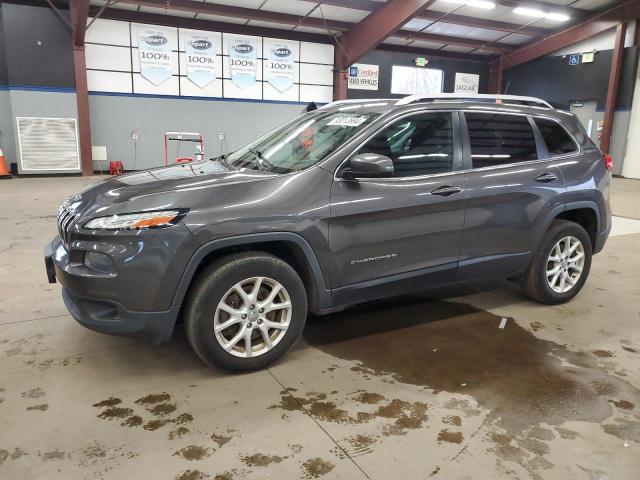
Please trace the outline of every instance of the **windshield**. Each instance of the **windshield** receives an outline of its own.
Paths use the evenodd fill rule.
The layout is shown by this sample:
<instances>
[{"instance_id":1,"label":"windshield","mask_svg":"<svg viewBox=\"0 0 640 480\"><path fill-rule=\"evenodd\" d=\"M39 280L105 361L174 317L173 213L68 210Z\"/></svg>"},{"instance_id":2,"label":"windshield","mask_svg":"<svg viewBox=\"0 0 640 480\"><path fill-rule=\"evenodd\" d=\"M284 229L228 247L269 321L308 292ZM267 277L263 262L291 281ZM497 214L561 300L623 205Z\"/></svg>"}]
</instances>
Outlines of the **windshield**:
<instances>
[{"instance_id":1,"label":"windshield","mask_svg":"<svg viewBox=\"0 0 640 480\"><path fill-rule=\"evenodd\" d=\"M288 173L305 169L320 161L378 116L378 112L324 112L320 110L303 115L288 124L273 131L244 147L232 153L226 157L226 162L237 168L248 168L278 173Z\"/></svg>"}]
</instances>

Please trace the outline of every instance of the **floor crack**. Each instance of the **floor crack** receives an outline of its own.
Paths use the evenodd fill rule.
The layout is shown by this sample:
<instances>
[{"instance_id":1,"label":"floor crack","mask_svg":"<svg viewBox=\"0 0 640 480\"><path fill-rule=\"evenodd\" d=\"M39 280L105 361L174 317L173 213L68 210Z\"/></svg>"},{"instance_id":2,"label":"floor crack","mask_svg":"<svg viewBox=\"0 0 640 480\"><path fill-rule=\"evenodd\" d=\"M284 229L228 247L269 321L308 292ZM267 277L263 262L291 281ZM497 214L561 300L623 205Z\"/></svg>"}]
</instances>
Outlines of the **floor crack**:
<instances>
[{"instance_id":1,"label":"floor crack","mask_svg":"<svg viewBox=\"0 0 640 480\"><path fill-rule=\"evenodd\" d=\"M282 383L272 372L269 368L267 371L272 377L292 399L296 402L299 407L325 434L336 446L353 464L363 475L367 479L371 480L371 478L363 469L335 439L318 421L299 401Z\"/></svg>"}]
</instances>

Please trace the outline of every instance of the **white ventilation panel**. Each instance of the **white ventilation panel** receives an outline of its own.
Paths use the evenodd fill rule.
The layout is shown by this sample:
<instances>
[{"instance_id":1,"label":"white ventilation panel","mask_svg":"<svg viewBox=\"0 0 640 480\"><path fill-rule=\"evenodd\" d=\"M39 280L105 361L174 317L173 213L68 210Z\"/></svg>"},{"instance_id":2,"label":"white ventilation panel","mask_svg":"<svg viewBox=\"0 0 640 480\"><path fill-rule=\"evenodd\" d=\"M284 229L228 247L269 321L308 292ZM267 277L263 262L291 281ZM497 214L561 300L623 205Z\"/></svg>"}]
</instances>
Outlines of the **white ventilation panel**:
<instances>
[{"instance_id":1,"label":"white ventilation panel","mask_svg":"<svg viewBox=\"0 0 640 480\"><path fill-rule=\"evenodd\" d=\"M20 173L68 173L80 171L80 164L78 140L76 118L53 118L17 117L18 134L20 157Z\"/></svg>"}]
</instances>

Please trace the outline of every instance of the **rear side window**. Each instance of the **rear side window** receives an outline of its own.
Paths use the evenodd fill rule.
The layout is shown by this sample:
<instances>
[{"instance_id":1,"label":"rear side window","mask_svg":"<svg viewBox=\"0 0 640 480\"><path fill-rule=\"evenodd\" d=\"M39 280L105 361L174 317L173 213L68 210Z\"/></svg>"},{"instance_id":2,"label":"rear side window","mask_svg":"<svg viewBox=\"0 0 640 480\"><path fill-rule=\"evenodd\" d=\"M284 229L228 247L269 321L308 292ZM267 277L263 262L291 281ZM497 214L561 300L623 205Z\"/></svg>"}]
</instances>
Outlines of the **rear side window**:
<instances>
[{"instance_id":1,"label":"rear side window","mask_svg":"<svg viewBox=\"0 0 640 480\"><path fill-rule=\"evenodd\" d=\"M578 148L574 141L564 128L561 125L554 121L546 119L536 118L535 121L538 128L546 144L550 156L562 155L576 152Z\"/></svg>"},{"instance_id":2,"label":"rear side window","mask_svg":"<svg viewBox=\"0 0 640 480\"><path fill-rule=\"evenodd\" d=\"M526 116L483 113L465 113L470 140L472 164L473 168L478 168L529 161L538 159L536 142L533 130Z\"/></svg>"},{"instance_id":3,"label":"rear side window","mask_svg":"<svg viewBox=\"0 0 640 480\"><path fill-rule=\"evenodd\" d=\"M364 145L360 148L359 153L374 153L387 156L392 159L394 166L394 177L408 177L429 175L450 172L453 167L453 133L452 114L448 112L430 112L418 114L398 120L379 132Z\"/></svg>"}]
</instances>

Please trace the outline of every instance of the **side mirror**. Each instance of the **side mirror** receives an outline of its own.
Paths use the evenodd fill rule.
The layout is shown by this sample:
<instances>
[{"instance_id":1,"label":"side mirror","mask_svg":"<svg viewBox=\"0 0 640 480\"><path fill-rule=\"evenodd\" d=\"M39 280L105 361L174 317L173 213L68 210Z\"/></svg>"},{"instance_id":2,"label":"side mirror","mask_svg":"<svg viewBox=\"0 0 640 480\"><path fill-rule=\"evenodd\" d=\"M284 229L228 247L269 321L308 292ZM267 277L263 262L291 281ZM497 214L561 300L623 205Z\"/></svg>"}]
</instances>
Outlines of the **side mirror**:
<instances>
[{"instance_id":1,"label":"side mirror","mask_svg":"<svg viewBox=\"0 0 640 480\"><path fill-rule=\"evenodd\" d=\"M371 153L363 153L357 155L350 160L345 169L342 170L341 177L351 179L362 178L388 178L393 176L394 170L393 161L387 156Z\"/></svg>"}]
</instances>

